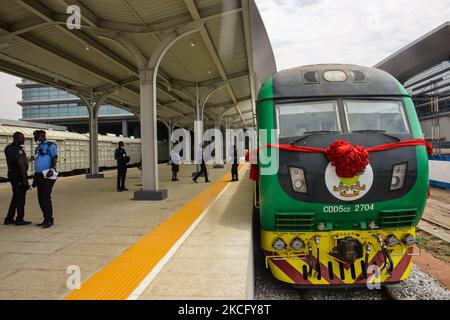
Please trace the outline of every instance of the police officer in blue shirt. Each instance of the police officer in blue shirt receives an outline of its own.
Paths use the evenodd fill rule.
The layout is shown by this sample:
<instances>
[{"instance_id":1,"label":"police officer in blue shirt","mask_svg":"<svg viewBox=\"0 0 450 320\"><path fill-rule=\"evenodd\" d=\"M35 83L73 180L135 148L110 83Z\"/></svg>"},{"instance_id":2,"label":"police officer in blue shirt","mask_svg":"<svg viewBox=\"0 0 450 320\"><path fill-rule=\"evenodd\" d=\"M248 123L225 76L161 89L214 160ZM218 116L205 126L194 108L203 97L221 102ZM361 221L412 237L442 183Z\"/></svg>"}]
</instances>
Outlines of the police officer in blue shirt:
<instances>
[{"instance_id":1,"label":"police officer in blue shirt","mask_svg":"<svg viewBox=\"0 0 450 320\"><path fill-rule=\"evenodd\" d=\"M57 145L46 140L46 132L42 130L38 130L34 132L34 140L38 143L38 147L35 150L35 174L33 183L33 187L37 187L38 201L44 217L44 221L37 225L47 229L52 226L54 222L53 215L53 208L51 198L52 189L56 181L55 177L58 155Z\"/></svg>"}]
</instances>

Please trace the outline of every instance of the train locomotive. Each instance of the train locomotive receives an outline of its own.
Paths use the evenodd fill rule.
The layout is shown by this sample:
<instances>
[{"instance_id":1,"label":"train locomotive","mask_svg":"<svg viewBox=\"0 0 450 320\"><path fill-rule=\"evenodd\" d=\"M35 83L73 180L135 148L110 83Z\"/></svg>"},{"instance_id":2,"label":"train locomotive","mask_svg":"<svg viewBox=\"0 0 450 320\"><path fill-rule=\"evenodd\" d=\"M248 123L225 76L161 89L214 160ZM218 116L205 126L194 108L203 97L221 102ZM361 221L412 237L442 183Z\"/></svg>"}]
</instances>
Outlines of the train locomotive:
<instances>
[{"instance_id":1,"label":"train locomotive","mask_svg":"<svg viewBox=\"0 0 450 320\"><path fill-rule=\"evenodd\" d=\"M415 228L423 213L429 192L428 177L428 154L431 148L424 139L412 99L404 87L393 77L382 70L353 65L327 64L306 66L278 72L264 82L260 90L257 105L258 130L274 130L276 138L270 135L266 144L259 141L260 152L265 148L268 154L278 152L278 171L274 174L261 174L261 170L270 164L262 163L259 155L257 164L252 168L255 185L255 206L260 210L261 244L266 264L275 278L284 282L305 287L367 285L369 278L382 284L394 284L406 279L410 274L416 241Z\"/></svg>"}]
</instances>

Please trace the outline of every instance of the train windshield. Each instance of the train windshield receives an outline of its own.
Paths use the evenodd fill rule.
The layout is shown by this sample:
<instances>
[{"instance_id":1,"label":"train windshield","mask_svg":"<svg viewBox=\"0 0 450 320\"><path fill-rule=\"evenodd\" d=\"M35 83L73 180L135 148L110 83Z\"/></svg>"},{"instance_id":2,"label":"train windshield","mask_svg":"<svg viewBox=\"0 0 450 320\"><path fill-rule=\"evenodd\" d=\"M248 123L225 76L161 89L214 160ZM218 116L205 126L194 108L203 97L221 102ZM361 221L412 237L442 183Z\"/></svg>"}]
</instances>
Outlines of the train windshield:
<instances>
[{"instance_id":1,"label":"train windshield","mask_svg":"<svg viewBox=\"0 0 450 320\"><path fill-rule=\"evenodd\" d=\"M336 101L320 101L318 102L301 102L278 105L278 127L280 131L280 137L292 137L302 135L308 132L323 131L341 131L340 121L339 123L338 102Z\"/></svg>"},{"instance_id":2,"label":"train windshield","mask_svg":"<svg viewBox=\"0 0 450 320\"><path fill-rule=\"evenodd\" d=\"M344 100L344 105L348 127L350 132L365 130L369 130L382 131L390 133L409 133L406 117L402 102L398 101L385 101L363 100Z\"/></svg>"}]
</instances>

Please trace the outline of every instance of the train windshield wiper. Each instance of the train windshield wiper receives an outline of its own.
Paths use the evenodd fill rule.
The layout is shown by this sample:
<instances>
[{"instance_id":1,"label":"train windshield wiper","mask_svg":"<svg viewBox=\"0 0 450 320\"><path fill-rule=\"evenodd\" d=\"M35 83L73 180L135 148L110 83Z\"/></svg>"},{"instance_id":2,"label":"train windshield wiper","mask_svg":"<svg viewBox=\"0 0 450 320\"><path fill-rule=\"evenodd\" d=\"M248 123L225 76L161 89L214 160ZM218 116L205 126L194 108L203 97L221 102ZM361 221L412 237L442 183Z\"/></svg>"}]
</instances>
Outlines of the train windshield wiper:
<instances>
[{"instance_id":1,"label":"train windshield wiper","mask_svg":"<svg viewBox=\"0 0 450 320\"><path fill-rule=\"evenodd\" d=\"M319 130L315 131L308 131L303 133L303 136L297 139L292 141L291 144L292 145L294 145L299 142L314 134L319 134L336 133L340 133L339 131L323 130Z\"/></svg>"},{"instance_id":2,"label":"train windshield wiper","mask_svg":"<svg viewBox=\"0 0 450 320\"><path fill-rule=\"evenodd\" d=\"M400 138L394 136L389 134L387 134L385 130L376 130L367 129L363 130L355 130L350 132L353 133L378 133L395 140L398 141L400 141Z\"/></svg>"}]
</instances>

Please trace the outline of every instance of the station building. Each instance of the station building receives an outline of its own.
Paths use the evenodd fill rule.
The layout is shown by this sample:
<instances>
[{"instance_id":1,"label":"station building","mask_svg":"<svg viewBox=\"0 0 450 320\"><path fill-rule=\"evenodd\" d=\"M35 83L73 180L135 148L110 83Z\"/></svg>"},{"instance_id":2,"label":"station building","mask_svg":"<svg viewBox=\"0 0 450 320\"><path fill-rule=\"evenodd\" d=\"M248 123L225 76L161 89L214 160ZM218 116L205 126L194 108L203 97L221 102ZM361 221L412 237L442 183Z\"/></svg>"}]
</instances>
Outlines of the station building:
<instances>
[{"instance_id":1,"label":"station building","mask_svg":"<svg viewBox=\"0 0 450 320\"><path fill-rule=\"evenodd\" d=\"M410 92L414 99L417 111L421 124L426 139L436 141L440 148L450 149L450 59L447 59L419 74L413 77L405 83L405 88Z\"/></svg>"},{"instance_id":2,"label":"station building","mask_svg":"<svg viewBox=\"0 0 450 320\"><path fill-rule=\"evenodd\" d=\"M22 120L31 122L35 122L65 126L69 131L84 133L89 131L89 115L87 107L80 98L61 89L55 88L29 80L23 79L16 86L22 90L22 100L18 102L22 109ZM138 120L135 115L130 112L108 104L103 104L99 112L99 127L98 129L100 134L112 134L121 135L127 137L131 136L136 137L140 137L140 132Z\"/></svg>"},{"instance_id":3,"label":"station building","mask_svg":"<svg viewBox=\"0 0 450 320\"><path fill-rule=\"evenodd\" d=\"M448 40L450 36L450 22L447 21L433 30L407 45L374 66L386 71L396 77L405 87L413 97L423 132L426 139L432 142L436 154L450 154L450 148L450 44Z\"/></svg>"}]
</instances>

